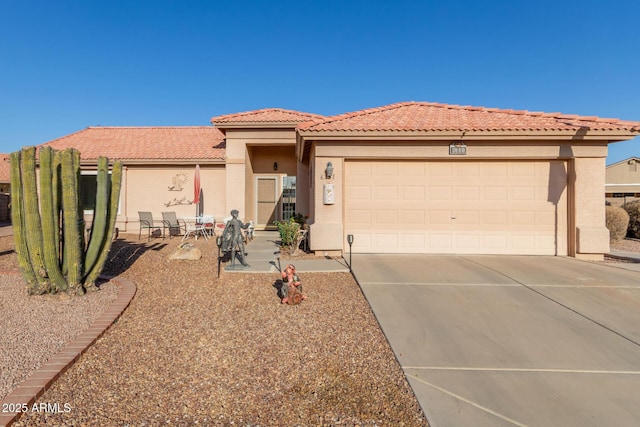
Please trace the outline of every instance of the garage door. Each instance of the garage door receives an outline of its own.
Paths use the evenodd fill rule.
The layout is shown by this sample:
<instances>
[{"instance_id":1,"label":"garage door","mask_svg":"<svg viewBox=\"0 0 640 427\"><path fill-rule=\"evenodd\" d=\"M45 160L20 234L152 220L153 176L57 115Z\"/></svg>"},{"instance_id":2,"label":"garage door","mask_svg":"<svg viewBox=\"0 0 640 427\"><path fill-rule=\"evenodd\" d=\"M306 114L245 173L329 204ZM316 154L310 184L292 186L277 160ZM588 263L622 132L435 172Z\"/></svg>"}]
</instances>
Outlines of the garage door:
<instances>
[{"instance_id":1,"label":"garage door","mask_svg":"<svg viewBox=\"0 0 640 427\"><path fill-rule=\"evenodd\" d=\"M353 252L370 253L423 253L567 255L567 181L566 164L561 161L527 161L493 162L459 161L455 162L388 161L346 161L345 166L345 235L354 234Z\"/></svg>"}]
</instances>

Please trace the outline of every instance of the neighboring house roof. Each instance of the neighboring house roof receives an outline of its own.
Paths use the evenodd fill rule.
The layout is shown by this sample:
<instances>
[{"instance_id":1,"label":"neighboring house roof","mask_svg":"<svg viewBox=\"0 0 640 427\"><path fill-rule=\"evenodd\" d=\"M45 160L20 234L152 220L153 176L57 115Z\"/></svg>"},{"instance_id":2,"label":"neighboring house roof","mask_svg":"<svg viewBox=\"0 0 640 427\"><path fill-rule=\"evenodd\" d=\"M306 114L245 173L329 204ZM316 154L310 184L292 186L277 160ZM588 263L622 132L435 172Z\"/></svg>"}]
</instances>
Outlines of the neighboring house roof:
<instances>
[{"instance_id":1,"label":"neighboring house roof","mask_svg":"<svg viewBox=\"0 0 640 427\"><path fill-rule=\"evenodd\" d=\"M294 127L301 123L313 120L319 120L325 117L317 114L301 112L277 108L271 108L218 116L212 118L211 123L220 128L243 127Z\"/></svg>"},{"instance_id":2,"label":"neighboring house roof","mask_svg":"<svg viewBox=\"0 0 640 427\"><path fill-rule=\"evenodd\" d=\"M10 183L11 179L10 178L10 155L5 153L0 153L0 183Z\"/></svg>"},{"instance_id":3,"label":"neighboring house roof","mask_svg":"<svg viewBox=\"0 0 640 427\"><path fill-rule=\"evenodd\" d=\"M625 164L629 164L636 163L640 164L640 158L638 157L630 157L615 163L611 164L606 167L608 169L616 167L618 165Z\"/></svg>"},{"instance_id":4,"label":"neighboring house roof","mask_svg":"<svg viewBox=\"0 0 640 427\"><path fill-rule=\"evenodd\" d=\"M302 134L312 136L312 133L377 132L469 132L477 136L483 132L516 133L526 132L555 133L576 135L582 139L587 132L599 131L609 134L632 134L640 134L640 122L635 122L564 114L507 110L492 108L464 106L422 102L404 102L377 108L373 108L314 120L302 124L297 128Z\"/></svg>"},{"instance_id":5,"label":"neighboring house roof","mask_svg":"<svg viewBox=\"0 0 640 427\"><path fill-rule=\"evenodd\" d=\"M211 126L195 126L191 127L91 127L54 140L41 145L60 150L67 148L76 148L79 152L83 161L96 159L102 156L127 162L182 161L223 161L225 154L225 143L224 136L221 131Z\"/></svg>"},{"instance_id":6,"label":"neighboring house roof","mask_svg":"<svg viewBox=\"0 0 640 427\"><path fill-rule=\"evenodd\" d=\"M606 168L605 177L605 193L636 193L640 192L640 158L636 157L631 157L605 167Z\"/></svg>"}]
</instances>

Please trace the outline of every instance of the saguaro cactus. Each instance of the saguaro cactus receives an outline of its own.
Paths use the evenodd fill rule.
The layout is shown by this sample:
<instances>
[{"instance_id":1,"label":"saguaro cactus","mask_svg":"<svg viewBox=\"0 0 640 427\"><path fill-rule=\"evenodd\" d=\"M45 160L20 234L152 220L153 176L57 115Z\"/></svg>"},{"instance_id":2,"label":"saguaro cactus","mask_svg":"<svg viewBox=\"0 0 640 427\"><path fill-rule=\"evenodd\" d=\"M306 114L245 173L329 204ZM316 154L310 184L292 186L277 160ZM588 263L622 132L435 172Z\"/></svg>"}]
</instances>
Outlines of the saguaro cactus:
<instances>
[{"instance_id":1,"label":"saguaro cactus","mask_svg":"<svg viewBox=\"0 0 640 427\"><path fill-rule=\"evenodd\" d=\"M12 216L17 253L20 267L31 294L64 291L75 294L82 294L87 290L96 289L95 282L102 269L111 245L114 230L121 184L122 164L115 161L110 180L108 170L108 159L102 156L98 162L98 181L96 202L90 240L86 246L84 240L84 221L80 204L80 158L78 150L70 149L59 152L47 147L40 148L40 187L36 184L35 147L27 147L11 154Z\"/></svg>"}]
</instances>

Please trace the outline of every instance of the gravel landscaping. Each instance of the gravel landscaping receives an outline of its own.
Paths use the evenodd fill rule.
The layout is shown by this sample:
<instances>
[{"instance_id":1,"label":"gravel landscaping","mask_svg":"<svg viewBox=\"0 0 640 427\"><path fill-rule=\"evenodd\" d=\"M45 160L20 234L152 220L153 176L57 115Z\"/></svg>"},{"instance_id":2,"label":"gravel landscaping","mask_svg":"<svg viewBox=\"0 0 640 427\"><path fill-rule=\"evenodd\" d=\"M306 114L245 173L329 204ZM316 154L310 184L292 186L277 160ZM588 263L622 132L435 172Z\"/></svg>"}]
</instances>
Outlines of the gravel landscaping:
<instances>
[{"instance_id":1,"label":"gravel landscaping","mask_svg":"<svg viewBox=\"0 0 640 427\"><path fill-rule=\"evenodd\" d=\"M330 425L387 425L424 426L428 424L409 385L357 284L348 273L300 273L309 299L297 306L280 305L275 288L277 274L224 274L218 279L213 241L192 241L204 252L201 261L168 261L181 239L129 240L121 238L114 242L105 275L122 275L136 284L138 292L119 320L37 401L61 411L27 412L14 426L53 425L77 426L172 425L249 425L253 426ZM20 327L42 318L35 323L10 358L11 371L24 373L37 365L32 361L24 368L14 367L27 348L56 347L39 341L43 335L59 335L56 346L100 313L117 292L116 286L106 282L99 292L76 298L61 296L28 297L20 288L12 237L0 238L0 303L3 311L10 306L14 334L22 333ZM52 313L69 315L71 319L46 317ZM53 332L52 324L63 325L64 333ZM83 324L71 312L85 315ZM32 307L60 307L53 311Z\"/></svg>"},{"instance_id":2,"label":"gravel landscaping","mask_svg":"<svg viewBox=\"0 0 640 427\"><path fill-rule=\"evenodd\" d=\"M213 242L201 240L194 242L204 253L201 261L169 261L181 239L144 241L124 238L114 241L105 275L126 277L137 285L137 294L121 318L37 402L57 406L61 411L28 412L14 426L51 425L81 426L166 425L389 425L424 426L428 424L389 346L357 284L348 273L300 273L309 299L298 306L281 306L276 295L276 274L218 274ZM111 282L101 284L100 291L80 297L61 295L28 296L18 270L12 236L0 237L0 345L0 400L67 342L85 329L117 297L118 287ZM612 249L640 253L640 241L628 239L611 245ZM608 258L605 262L623 262Z\"/></svg>"}]
</instances>

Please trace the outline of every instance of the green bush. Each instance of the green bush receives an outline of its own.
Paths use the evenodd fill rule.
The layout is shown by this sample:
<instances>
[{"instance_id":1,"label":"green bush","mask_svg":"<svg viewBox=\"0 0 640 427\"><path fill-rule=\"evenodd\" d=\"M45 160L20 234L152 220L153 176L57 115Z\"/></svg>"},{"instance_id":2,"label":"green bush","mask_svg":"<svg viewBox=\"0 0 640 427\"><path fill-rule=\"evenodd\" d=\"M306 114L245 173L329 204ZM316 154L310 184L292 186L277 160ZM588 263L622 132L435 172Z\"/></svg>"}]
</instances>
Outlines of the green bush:
<instances>
[{"instance_id":1,"label":"green bush","mask_svg":"<svg viewBox=\"0 0 640 427\"><path fill-rule=\"evenodd\" d=\"M291 246L295 241L301 226L292 216L288 221L281 222L279 221L274 221L277 227L280 235L281 241L282 246Z\"/></svg>"},{"instance_id":2,"label":"green bush","mask_svg":"<svg viewBox=\"0 0 640 427\"><path fill-rule=\"evenodd\" d=\"M624 239L626 237L629 223L629 214L622 207L606 206L606 225L610 233L610 241L612 242Z\"/></svg>"},{"instance_id":3,"label":"green bush","mask_svg":"<svg viewBox=\"0 0 640 427\"><path fill-rule=\"evenodd\" d=\"M636 200L625 204L621 207L629 214L629 220L627 236L634 238L640 238L640 200Z\"/></svg>"}]
</instances>

